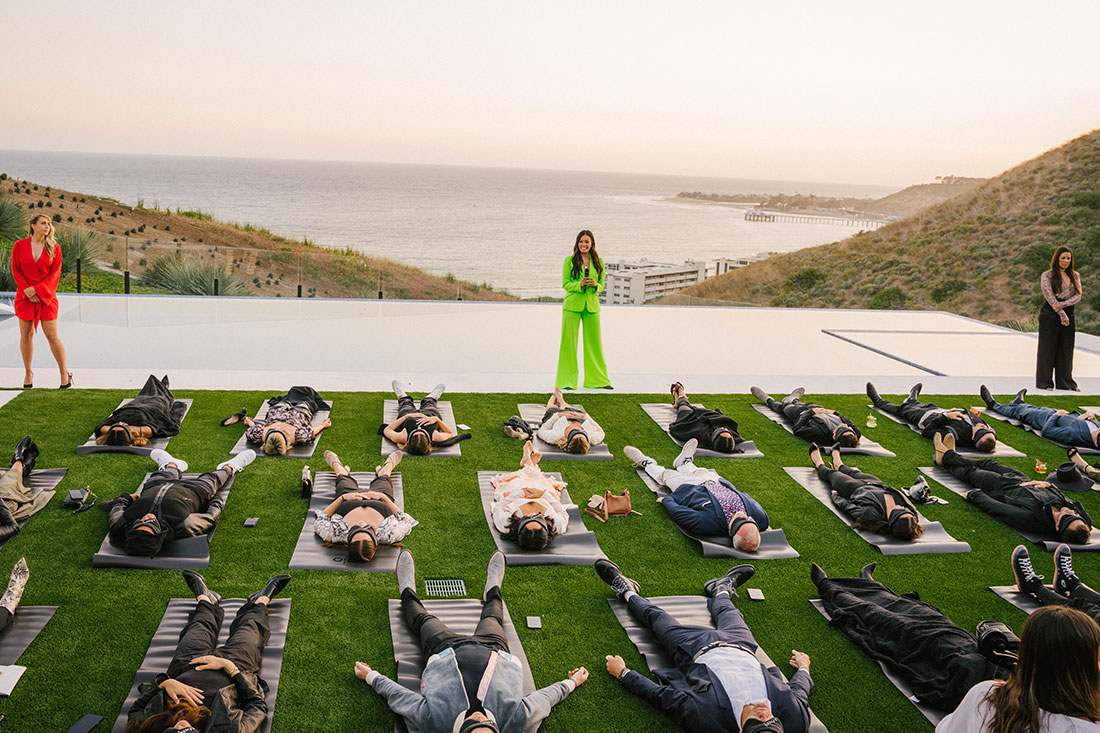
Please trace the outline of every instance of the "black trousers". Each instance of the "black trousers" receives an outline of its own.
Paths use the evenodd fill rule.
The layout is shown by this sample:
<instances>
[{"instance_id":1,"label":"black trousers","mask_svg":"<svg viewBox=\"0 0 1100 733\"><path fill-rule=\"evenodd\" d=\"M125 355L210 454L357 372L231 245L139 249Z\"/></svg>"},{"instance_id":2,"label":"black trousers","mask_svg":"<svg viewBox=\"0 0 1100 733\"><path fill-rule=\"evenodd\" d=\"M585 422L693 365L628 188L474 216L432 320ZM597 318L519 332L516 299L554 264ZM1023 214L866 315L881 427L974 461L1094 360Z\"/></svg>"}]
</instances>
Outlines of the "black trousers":
<instances>
[{"instance_id":1,"label":"black trousers","mask_svg":"<svg viewBox=\"0 0 1100 733\"><path fill-rule=\"evenodd\" d=\"M509 651L508 644L503 624L503 602L499 587L493 587L487 594L479 622L473 635L461 634L453 631L440 619L427 611L413 590L405 589L401 595L402 611L408 627L419 639L423 656L427 658L444 650L461 644L478 643L497 651Z\"/></svg>"},{"instance_id":2,"label":"black trousers","mask_svg":"<svg viewBox=\"0 0 1100 733\"><path fill-rule=\"evenodd\" d=\"M993 459L970 459L959 455L953 451L949 451L943 456L942 466L956 477L976 488L980 489L1001 501L1005 491L1019 488L1021 483L1030 480L1025 474L1018 470L1002 464Z\"/></svg>"},{"instance_id":3,"label":"black trousers","mask_svg":"<svg viewBox=\"0 0 1100 733\"><path fill-rule=\"evenodd\" d=\"M1039 318L1036 377L1036 388L1046 389L1054 387L1059 389L1074 390L1078 388L1072 376L1075 329L1074 306L1063 308L1070 321L1067 326L1062 326L1060 317L1048 303L1044 303L1040 311Z\"/></svg>"},{"instance_id":4,"label":"black trousers","mask_svg":"<svg viewBox=\"0 0 1100 733\"><path fill-rule=\"evenodd\" d=\"M1038 600L1041 605L1064 605L1082 611L1100 623L1100 593L1081 583L1067 596L1059 593L1044 585L1040 586L1032 595Z\"/></svg>"},{"instance_id":5,"label":"black trousers","mask_svg":"<svg viewBox=\"0 0 1100 733\"><path fill-rule=\"evenodd\" d=\"M394 498L394 492L391 478L388 476L377 476L371 481L367 490L382 493L389 497L392 501ZM350 492L357 492L363 490L355 479L349 475L341 475L336 478L336 496L338 497Z\"/></svg>"},{"instance_id":6,"label":"black trousers","mask_svg":"<svg viewBox=\"0 0 1100 733\"><path fill-rule=\"evenodd\" d=\"M5 608L0 608L0 631L2 631L11 625L14 615Z\"/></svg>"},{"instance_id":7,"label":"black trousers","mask_svg":"<svg viewBox=\"0 0 1100 733\"><path fill-rule=\"evenodd\" d=\"M154 497L157 492L152 490L158 489L160 485L169 482L181 485L191 489L206 503L224 486L231 476L230 468L223 468L216 471L204 473L195 478L181 479L182 474L177 467L167 467L153 473L142 489L142 496L149 494Z\"/></svg>"},{"instance_id":8,"label":"black trousers","mask_svg":"<svg viewBox=\"0 0 1100 733\"><path fill-rule=\"evenodd\" d=\"M425 397L421 399L418 407L415 400L407 395L398 398L398 419L408 414L418 412L431 417L441 417L438 408L436 399L431 397Z\"/></svg>"},{"instance_id":9,"label":"black trousers","mask_svg":"<svg viewBox=\"0 0 1100 733\"><path fill-rule=\"evenodd\" d=\"M845 464L837 470L823 464L817 467L817 472L820 478L826 482L836 492L845 499L851 500L853 494L856 490L863 489L881 488L882 483L879 478L871 474L865 473Z\"/></svg>"},{"instance_id":10,"label":"black trousers","mask_svg":"<svg viewBox=\"0 0 1100 733\"><path fill-rule=\"evenodd\" d=\"M885 411L899 417L916 426L928 411L936 409L939 409L935 404L906 401L898 405L884 401L876 406Z\"/></svg>"},{"instance_id":11,"label":"black trousers","mask_svg":"<svg viewBox=\"0 0 1100 733\"><path fill-rule=\"evenodd\" d=\"M675 408L677 412L677 420L681 419L690 414L694 411L694 407L690 401L685 395L676 399Z\"/></svg>"},{"instance_id":12,"label":"black trousers","mask_svg":"<svg viewBox=\"0 0 1100 733\"><path fill-rule=\"evenodd\" d=\"M216 646L224 613L224 609L201 600L197 605L180 635L175 654L166 674L174 678L192 667L189 662L197 656L212 655L231 660L242 671L258 673L261 665L263 650L270 636L267 605L246 602L238 611L231 625L227 642L220 647Z\"/></svg>"}]
</instances>

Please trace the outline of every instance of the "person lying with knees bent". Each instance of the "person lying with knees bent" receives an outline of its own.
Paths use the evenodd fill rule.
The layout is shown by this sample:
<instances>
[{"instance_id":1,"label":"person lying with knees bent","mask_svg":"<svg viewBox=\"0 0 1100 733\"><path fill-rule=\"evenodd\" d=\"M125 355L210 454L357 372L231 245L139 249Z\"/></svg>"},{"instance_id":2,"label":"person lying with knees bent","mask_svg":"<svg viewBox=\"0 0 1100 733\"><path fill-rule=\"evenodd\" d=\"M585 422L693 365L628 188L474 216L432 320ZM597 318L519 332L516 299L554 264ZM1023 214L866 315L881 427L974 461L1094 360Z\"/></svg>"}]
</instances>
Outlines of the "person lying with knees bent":
<instances>
[{"instance_id":1,"label":"person lying with knees bent","mask_svg":"<svg viewBox=\"0 0 1100 733\"><path fill-rule=\"evenodd\" d=\"M919 522L917 510L906 493L888 485L875 476L844 464L840 452L835 449L832 453L832 468L825 464L817 444L811 443L810 457L819 477L831 487L830 497L835 505L854 520L851 526L908 541L917 540L924 532Z\"/></svg>"},{"instance_id":2,"label":"person lying with knees bent","mask_svg":"<svg viewBox=\"0 0 1100 733\"><path fill-rule=\"evenodd\" d=\"M268 717L268 707L265 697L266 684L259 675L264 648L270 637L268 603L290 580L290 575L275 575L263 589L252 593L237 612L225 644L218 646L219 631L224 617L220 595L209 589L202 575L192 570L183 570L183 577L196 597L196 604L179 638L173 658L166 671L139 685L137 697L129 711L124 733L166 733L170 731L224 731L228 733L254 733L263 729Z\"/></svg>"},{"instance_id":3,"label":"person lying with knees bent","mask_svg":"<svg viewBox=\"0 0 1100 733\"><path fill-rule=\"evenodd\" d=\"M683 730L695 733L723 733L741 730L806 732L811 724L807 697L814 684L809 673L810 657L795 649L789 664L797 669L788 683L776 667L766 668L755 656L758 646L740 611L733 605L731 597L754 573L753 565L739 565L703 585L708 609L717 628L684 625L641 594L639 583L625 576L613 561L601 559L595 562L596 572L626 604L630 614L659 640L676 666L676 670L653 670L658 682L627 668L622 656L607 656L607 670L629 691L650 703L674 720ZM782 725L743 727L749 719L764 723L776 717Z\"/></svg>"},{"instance_id":4,"label":"person lying with knees bent","mask_svg":"<svg viewBox=\"0 0 1100 733\"><path fill-rule=\"evenodd\" d=\"M994 429L988 425L980 415L963 408L943 409L932 403L920 403L917 398L922 387L920 383L913 386L907 399L899 405L889 403L880 396L872 383L868 382L866 386L867 394L876 408L899 417L917 427L924 438L931 439L936 433L949 433L953 435L958 445L972 447L979 452L992 453L996 448L997 437Z\"/></svg>"},{"instance_id":5,"label":"person lying with knees bent","mask_svg":"<svg viewBox=\"0 0 1100 733\"><path fill-rule=\"evenodd\" d=\"M489 560L481 617L473 635L455 633L441 620L427 611L416 595L415 565L411 553L403 549L398 561L397 572L404 620L419 642L425 661L419 692L411 691L361 662L355 664L355 674L386 700L391 710L423 733L535 733L554 705L560 702L588 678L588 671L582 667L571 670L567 679L523 696L523 671L520 662L510 653L504 625L501 586L505 569L505 555L497 550Z\"/></svg>"},{"instance_id":6,"label":"person lying with knees bent","mask_svg":"<svg viewBox=\"0 0 1100 733\"><path fill-rule=\"evenodd\" d=\"M294 386L288 393L270 398L267 402L269 407L264 419L254 419L246 416L242 418L248 428L244 434L249 443L262 446L262 450L269 455L285 455L293 446L313 443L321 432L333 424L327 419L314 429L312 423L314 414L327 406L324 400L313 388L306 386Z\"/></svg>"},{"instance_id":7,"label":"person lying with knees bent","mask_svg":"<svg viewBox=\"0 0 1100 733\"><path fill-rule=\"evenodd\" d=\"M495 493L490 509L494 527L505 537L515 542L524 549L536 551L544 549L558 535L568 530L569 516L561 501L561 494L567 483L548 476L539 470L538 465L542 455L534 450L530 440L524 444L524 452L519 471L497 474L490 479Z\"/></svg>"},{"instance_id":8,"label":"person lying with knees bent","mask_svg":"<svg viewBox=\"0 0 1100 733\"><path fill-rule=\"evenodd\" d=\"M729 536L735 549L751 552L759 549L760 533L769 528L769 518L764 509L750 496L712 470L699 467L692 462L697 443L694 439L687 442L669 470L665 469L634 446L624 446L623 454L659 484L671 490L671 495L657 498L676 524L693 535L705 537Z\"/></svg>"},{"instance_id":9,"label":"person lying with knees bent","mask_svg":"<svg viewBox=\"0 0 1100 733\"><path fill-rule=\"evenodd\" d=\"M676 418L669 426L669 434L678 441L685 442L693 438L698 440L701 447L723 453L730 454L744 452L736 447L745 440L739 435L737 422L717 409L709 409L693 404L688 400L683 386L679 381L670 387L677 414Z\"/></svg>"},{"instance_id":10,"label":"person lying with knees bent","mask_svg":"<svg viewBox=\"0 0 1100 733\"><path fill-rule=\"evenodd\" d=\"M603 444L605 437L603 429L583 411L566 403L561 389L555 389L547 404L547 409L537 430L538 437L548 444L555 446L571 454L586 454L592 446Z\"/></svg>"},{"instance_id":11,"label":"person lying with knees bent","mask_svg":"<svg viewBox=\"0 0 1100 733\"><path fill-rule=\"evenodd\" d=\"M1082 545L1088 543L1092 526L1091 518L1080 502L1071 501L1057 488L1048 481L1030 479L1022 472L991 459L973 460L959 455L955 450L954 435L934 436L935 455L934 462L974 488L966 494L965 499L1006 524L1020 530L1058 537L1063 542Z\"/></svg>"},{"instance_id":12,"label":"person lying with knees bent","mask_svg":"<svg viewBox=\"0 0 1100 733\"><path fill-rule=\"evenodd\" d=\"M402 458L402 451L395 451L389 455L383 465L376 467L376 475L365 492L333 451L325 451L324 458L336 475L336 499L324 509L316 512L315 534L327 545L347 545L349 562L371 562L379 546L398 545L419 523L395 504L391 474Z\"/></svg>"},{"instance_id":13,"label":"person lying with knees bent","mask_svg":"<svg viewBox=\"0 0 1100 733\"><path fill-rule=\"evenodd\" d=\"M215 470L193 478L182 478L188 467L187 462L174 458L164 450L153 450L149 456L159 466L138 493L120 495L111 500L100 502L99 507L108 512L109 534L112 543L124 548L131 555L153 557L159 554L165 545L175 539L203 534L216 524L223 508L222 501L214 497L234 473L241 470L255 459L255 451L248 450L218 465Z\"/></svg>"},{"instance_id":14,"label":"person lying with knees bent","mask_svg":"<svg viewBox=\"0 0 1100 733\"><path fill-rule=\"evenodd\" d=\"M29 435L19 441L14 451L8 469L0 473L0 543L5 541L21 530L19 522L26 519L46 506L56 491L30 488L24 483L32 474L39 452L38 448Z\"/></svg>"},{"instance_id":15,"label":"person lying with knees bent","mask_svg":"<svg viewBox=\"0 0 1100 733\"><path fill-rule=\"evenodd\" d=\"M445 384L439 384L417 404L415 400L405 393L402 383L395 379L391 384L398 401L398 417L388 425L381 426L378 432L405 452L415 455L428 455L434 448L448 446L470 437L470 434L455 435L442 419L438 406L438 401L445 389Z\"/></svg>"},{"instance_id":16,"label":"person lying with knees bent","mask_svg":"<svg viewBox=\"0 0 1100 733\"><path fill-rule=\"evenodd\" d=\"M1012 401L1006 404L997 403L986 386L982 385L980 389L981 396L991 411L1021 421L1037 431L1042 437L1069 445L1092 448L1100 447L1100 423L1096 415L1087 412L1083 413L1071 412L1061 409L1028 404L1024 400L1027 390L1022 388Z\"/></svg>"},{"instance_id":17,"label":"person lying with knees bent","mask_svg":"<svg viewBox=\"0 0 1100 733\"><path fill-rule=\"evenodd\" d=\"M776 413L783 415L792 428L793 434L807 442L826 446L839 445L845 447L857 447L861 438L861 431L852 420L834 410L812 403L806 403L799 401L805 390L801 387L797 388L781 401L774 400L759 387L754 386L749 389L753 395Z\"/></svg>"},{"instance_id":18,"label":"person lying with knees bent","mask_svg":"<svg viewBox=\"0 0 1100 733\"><path fill-rule=\"evenodd\" d=\"M179 433L181 422L186 411L186 404L175 399L169 388L169 379L166 374L161 380L150 374L141 390L135 398L115 409L109 417L94 429L97 445L124 446L143 446L153 439L175 436Z\"/></svg>"}]
</instances>

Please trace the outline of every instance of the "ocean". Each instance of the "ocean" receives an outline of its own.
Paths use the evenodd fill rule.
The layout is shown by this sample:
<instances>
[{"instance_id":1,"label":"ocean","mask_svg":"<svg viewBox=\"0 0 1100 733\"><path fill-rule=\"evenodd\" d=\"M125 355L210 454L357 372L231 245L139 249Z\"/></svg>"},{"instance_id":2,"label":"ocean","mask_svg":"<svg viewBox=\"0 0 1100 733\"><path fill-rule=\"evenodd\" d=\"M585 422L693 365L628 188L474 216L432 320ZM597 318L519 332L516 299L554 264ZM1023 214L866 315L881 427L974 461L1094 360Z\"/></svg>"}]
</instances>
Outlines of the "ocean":
<instances>
[{"instance_id":1,"label":"ocean","mask_svg":"<svg viewBox=\"0 0 1100 733\"><path fill-rule=\"evenodd\" d=\"M745 222L742 209L668 200L682 190L712 193L775 193L881 197L898 189L891 187L724 178L373 163L11 151L0 151L0 173L77 192L114 198L126 204L200 210L222 220L259 226L281 235L393 259L435 273L488 284L523 297L560 295L561 263L582 228L594 231L598 252L607 261L644 259L667 263L743 257L771 251L784 252L846 238L857 229L833 224Z\"/></svg>"}]
</instances>

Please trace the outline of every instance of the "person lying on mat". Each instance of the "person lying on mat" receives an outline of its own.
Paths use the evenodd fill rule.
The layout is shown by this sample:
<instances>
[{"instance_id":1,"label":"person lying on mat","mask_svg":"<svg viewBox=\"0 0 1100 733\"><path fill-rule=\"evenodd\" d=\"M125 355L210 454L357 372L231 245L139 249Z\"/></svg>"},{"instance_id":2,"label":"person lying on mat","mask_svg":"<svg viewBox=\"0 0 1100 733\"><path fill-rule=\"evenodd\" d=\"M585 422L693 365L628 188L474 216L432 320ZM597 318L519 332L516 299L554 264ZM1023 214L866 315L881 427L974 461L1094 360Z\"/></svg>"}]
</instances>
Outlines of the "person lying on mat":
<instances>
[{"instance_id":1,"label":"person lying on mat","mask_svg":"<svg viewBox=\"0 0 1100 733\"><path fill-rule=\"evenodd\" d=\"M934 435L934 462L961 480L973 487L965 496L966 500L1008 525L1020 530L1058 537L1062 542L1081 545L1088 543L1092 525L1091 518L1080 502L1071 501L1056 487L1048 481L1030 479L1022 472L991 459L969 459L959 455L955 450L954 436L950 434Z\"/></svg>"},{"instance_id":2,"label":"person lying on mat","mask_svg":"<svg viewBox=\"0 0 1100 733\"><path fill-rule=\"evenodd\" d=\"M4 542L20 530L19 522L26 519L46 506L56 491L26 487L25 482L32 474L39 452L38 448L29 435L18 442L7 470L0 472L0 543Z\"/></svg>"},{"instance_id":3,"label":"person lying on mat","mask_svg":"<svg viewBox=\"0 0 1100 733\"><path fill-rule=\"evenodd\" d=\"M382 425L378 432L404 451L414 455L427 455L435 448L448 446L470 437L470 434L455 435L442 419L437 403L445 390L445 384L439 384L418 403L406 393L401 382L395 378L391 385L398 400L398 409L397 418L388 425Z\"/></svg>"},{"instance_id":4,"label":"person lying on mat","mask_svg":"<svg viewBox=\"0 0 1100 733\"><path fill-rule=\"evenodd\" d=\"M290 575L277 575L271 578L263 589L252 593L237 612L225 644L218 645L219 630L224 618L220 594L210 590L201 574L192 570L183 570L183 578L196 598L196 604L180 636L171 662L166 671L138 685L138 696L129 710L125 733L166 733L170 731L222 731L228 733L254 733L263 729L270 712L265 697L266 684L259 675L263 652L270 636L268 602L290 582Z\"/></svg>"},{"instance_id":5,"label":"person lying on mat","mask_svg":"<svg viewBox=\"0 0 1100 733\"><path fill-rule=\"evenodd\" d=\"M703 448L730 454L742 452L736 445L745 442L739 433L737 422L717 409L708 409L691 403L687 397L683 385L677 381L670 389L677 415L675 419L669 426L669 434L675 439L682 442L695 438Z\"/></svg>"},{"instance_id":6,"label":"person lying on mat","mask_svg":"<svg viewBox=\"0 0 1100 733\"><path fill-rule=\"evenodd\" d=\"M167 375L160 379L150 375L138 395L129 402L116 408L112 414L95 428L96 443L100 445L121 446L143 446L153 439L175 436L179 433L181 422L186 411L186 403L176 400L169 388L169 379Z\"/></svg>"},{"instance_id":7,"label":"person lying on mat","mask_svg":"<svg viewBox=\"0 0 1100 733\"><path fill-rule=\"evenodd\" d=\"M877 564L872 562L861 570L858 578L830 578L816 563L811 566L811 580L818 589L823 607L832 619L830 624L843 634L871 659L885 663L897 677L912 687L914 697L930 707L945 712L954 710L972 686L982 681L1006 677L1016 660L1013 649L1017 640L1008 627L996 622L981 622L977 635L961 628L935 607L918 599L916 593L898 594L872 577Z\"/></svg>"},{"instance_id":8,"label":"person lying on mat","mask_svg":"<svg viewBox=\"0 0 1100 733\"><path fill-rule=\"evenodd\" d=\"M402 458L402 451L393 451L381 466L376 467L376 475L365 492L334 452L326 450L323 457L336 475L336 499L323 510L316 512L315 534L327 545L347 545L349 562L371 562L379 546L398 545L419 522L396 506L391 474Z\"/></svg>"},{"instance_id":9,"label":"person lying on mat","mask_svg":"<svg viewBox=\"0 0 1100 733\"><path fill-rule=\"evenodd\" d=\"M453 632L444 622L427 611L416 595L415 564L411 553L404 549L398 559L397 574L404 620L419 642L425 662L418 692L410 690L359 661L355 663L354 674L385 699L391 710L423 733L534 733L553 707L588 679L588 671L582 667L571 670L566 679L523 696L523 669L518 659L510 653L504 625L504 613L501 586L505 570L505 555L497 550L489 560L480 620L472 636Z\"/></svg>"},{"instance_id":10,"label":"person lying on mat","mask_svg":"<svg viewBox=\"0 0 1100 733\"><path fill-rule=\"evenodd\" d=\"M567 483L552 478L540 471L538 465L542 455L534 451L531 441L526 441L519 471L494 475L490 480L494 490L494 497L490 507L493 523L497 531L523 548L535 551L541 550L548 546L555 536L567 532L569 519L566 509L561 502L561 494Z\"/></svg>"},{"instance_id":11,"label":"person lying on mat","mask_svg":"<svg viewBox=\"0 0 1100 733\"><path fill-rule=\"evenodd\" d=\"M108 512L109 534L112 543L125 549L128 554L149 557L157 556L166 544L177 538L202 535L216 524L223 508L222 500L215 496L234 473L241 470L255 459L255 451L248 450L218 465L215 471L192 478L181 477L188 467L187 462L174 458L164 450L153 450L149 457L158 464L158 470L151 475L138 493L120 495L109 501L100 502L99 507Z\"/></svg>"},{"instance_id":12,"label":"person lying on mat","mask_svg":"<svg viewBox=\"0 0 1100 733\"><path fill-rule=\"evenodd\" d=\"M1049 407L1028 404L1024 400L1027 390L1022 388L1012 401L1006 404L997 403L986 386L982 385L979 392L989 409L1001 415L1021 421L1037 431L1042 437L1068 445L1092 448L1100 447L1100 424L1096 415L1087 412L1083 414Z\"/></svg>"},{"instance_id":13,"label":"person lying on mat","mask_svg":"<svg viewBox=\"0 0 1100 733\"><path fill-rule=\"evenodd\" d=\"M634 446L626 446L623 450L624 455L659 484L670 489L671 495L657 498L677 526L694 535L705 537L729 536L735 549L751 552L759 549L760 533L769 528L769 518L764 509L750 496L712 470L696 466L692 460L698 443L693 439L688 441L674 461L672 469L665 469Z\"/></svg>"},{"instance_id":14,"label":"person lying on mat","mask_svg":"<svg viewBox=\"0 0 1100 733\"><path fill-rule=\"evenodd\" d=\"M1069 606L1085 613L1100 624L1100 593L1086 585L1076 575L1072 566L1072 552L1067 544L1059 544L1054 553L1054 571L1051 587L1043 584L1044 576L1036 574L1027 549L1024 545L1018 545L1011 554L1011 563L1016 584L1020 592L1031 596L1042 606Z\"/></svg>"},{"instance_id":15,"label":"person lying on mat","mask_svg":"<svg viewBox=\"0 0 1100 733\"><path fill-rule=\"evenodd\" d=\"M312 443L322 431L331 426L331 420L327 419L315 428L312 424L314 413L328 406L323 399L313 388L305 386L295 386L286 394L273 397L268 400L268 411L263 419L255 419L245 416L241 417L248 427L244 435L249 443L262 446L262 450L269 455L285 455L294 445L306 445Z\"/></svg>"},{"instance_id":16,"label":"person lying on mat","mask_svg":"<svg viewBox=\"0 0 1100 733\"><path fill-rule=\"evenodd\" d=\"M958 445L971 447L981 452L991 453L995 450L997 438L994 429L988 425L980 415L964 408L941 409L932 403L920 403L917 398L922 387L920 383L914 385L905 401L897 405L888 402L881 397L872 383L868 382L866 386L867 394L876 408L899 417L917 427L925 438L930 439L937 433L952 433Z\"/></svg>"},{"instance_id":17,"label":"person lying on mat","mask_svg":"<svg viewBox=\"0 0 1100 733\"><path fill-rule=\"evenodd\" d=\"M25 558L20 558L11 572L9 582L4 593L0 598L0 633L11 625L17 608L20 602L29 577L29 570Z\"/></svg>"},{"instance_id":18,"label":"person lying on mat","mask_svg":"<svg viewBox=\"0 0 1100 733\"><path fill-rule=\"evenodd\" d=\"M772 398L759 387L754 386L749 389L755 397L776 413L783 415L792 428L794 435L810 443L817 443L821 445L839 445L845 447L857 447L861 438L861 431L852 420L834 410L812 403L806 403L799 401L805 390L801 387L797 388L781 401L777 401Z\"/></svg>"},{"instance_id":19,"label":"person lying on mat","mask_svg":"<svg viewBox=\"0 0 1100 733\"><path fill-rule=\"evenodd\" d=\"M781 730L790 733L806 733L810 724L808 695L814 684L809 674L810 657L802 652L792 651L790 666L798 668L788 683L776 667L766 667L754 656L758 646L741 613L732 603L731 596L755 573L752 565L736 565L722 577L710 580L703 587L708 609L716 627L682 625L670 614L640 595L640 584L624 575L614 562L602 558L595 563L596 572L626 604L631 615L654 634L678 668L653 670L658 682L627 668L622 656L607 655L607 670L630 692L644 699L674 720L683 730L695 733L714 733L740 730L743 719L764 717L780 719L781 727L753 727L757 730ZM765 708L748 712L756 714L746 716L746 706Z\"/></svg>"},{"instance_id":20,"label":"person lying on mat","mask_svg":"<svg viewBox=\"0 0 1100 733\"><path fill-rule=\"evenodd\" d=\"M831 487L830 497L835 505L854 520L851 526L908 541L916 540L924 533L919 521L917 511L909 496L904 492L887 485L877 477L844 464L839 450L832 450L832 467L826 465L822 458L819 446L811 442L809 455L819 477Z\"/></svg>"},{"instance_id":21,"label":"person lying on mat","mask_svg":"<svg viewBox=\"0 0 1100 733\"><path fill-rule=\"evenodd\" d=\"M557 447L568 453L582 455L588 453L591 447L603 443L605 438L603 429L581 409L570 406L565 400L561 389L557 387L548 401L546 411L537 430L538 437L546 443Z\"/></svg>"}]
</instances>

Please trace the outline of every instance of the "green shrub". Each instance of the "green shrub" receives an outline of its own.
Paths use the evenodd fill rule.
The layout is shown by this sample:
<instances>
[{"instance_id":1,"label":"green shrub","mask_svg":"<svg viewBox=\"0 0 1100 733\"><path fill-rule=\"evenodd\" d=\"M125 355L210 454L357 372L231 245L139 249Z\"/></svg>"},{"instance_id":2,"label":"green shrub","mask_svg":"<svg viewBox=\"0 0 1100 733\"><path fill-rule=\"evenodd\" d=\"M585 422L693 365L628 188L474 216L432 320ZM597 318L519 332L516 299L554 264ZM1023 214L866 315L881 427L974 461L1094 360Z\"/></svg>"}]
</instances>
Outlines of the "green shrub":
<instances>
[{"instance_id":1,"label":"green shrub","mask_svg":"<svg viewBox=\"0 0 1100 733\"><path fill-rule=\"evenodd\" d=\"M62 268L62 276L75 272L77 259L82 260L82 271L86 272L95 267L95 262L101 255L100 243L95 232L88 230L65 227L56 227L55 235L63 253Z\"/></svg>"},{"instance_id":2,"label":"green shrub","mask_svg":"<svg viewBox=\"0 0 1100 733\"><path fill-rule=\"evenodd\" d=\"M6 241L11 242L27 236L27 216L20 207L9 199L0 196L0 241Z\"/></svg>"},{"instance_id":3,"label":"green shrub","mask_svg":"<svg viewBox=\"0 0 1100 733\"><path fill-rule=\"evenodd\" d=\"M213 295L214 278L219 279L219 295L245 295L245 287L240 278L232 274L223 266L188 258L180 251L169 255L155 259L141 276L139 284L183 295Z\"/></svg>"},{"instance_id":4,"label":"green shrub","mask_svg":"<svg viewBox=\"0 0 1100 733\"><path fill-rule=\"evenodd\" d=\"M930 294L933 302L939 303L950 298L966 289L967 285L966 281L955 279L944 281L941 285L932 289Z\"/></svg>"},{"instance_id":5,"label":"green shrub","mask_svg":"<svg viewBox=\"0 0 1100 733\"><path fill-rule=\"evenodd\" d=\"M869 301L867 307L871 309L900 309L904 307L906 300L906 295L902 289L898 286L891 286L881 290L872 297Z\"/></svg>"},{"instance_id":6,"label":"green shrub","mask_svg":"<svg viewBox=\"0 0 1100 733\"><path fill-rule=\"evenodd\" d=\"M821 284L827 281L827 277L825 273L813 267L805 267L789 277L788 277L783 286L788 289L802 291L808 291Z\"/></svg>"}]
</instances>

